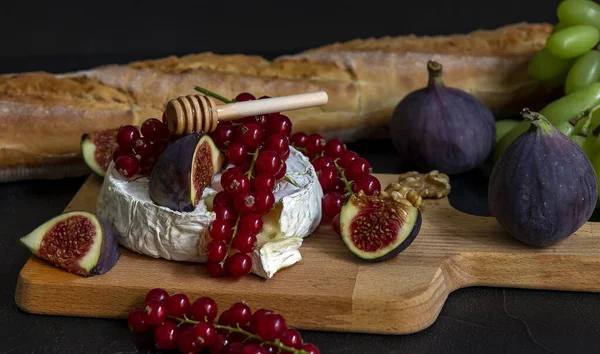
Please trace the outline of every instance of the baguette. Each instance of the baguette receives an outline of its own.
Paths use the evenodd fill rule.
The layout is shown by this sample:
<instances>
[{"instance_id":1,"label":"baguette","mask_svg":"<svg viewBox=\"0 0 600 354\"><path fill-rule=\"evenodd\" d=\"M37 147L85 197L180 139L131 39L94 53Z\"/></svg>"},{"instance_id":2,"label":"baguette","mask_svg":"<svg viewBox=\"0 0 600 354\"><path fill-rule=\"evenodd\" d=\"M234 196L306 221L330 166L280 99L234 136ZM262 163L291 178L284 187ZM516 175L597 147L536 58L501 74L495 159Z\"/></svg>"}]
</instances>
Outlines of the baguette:
<instances>
[{"instance_id":1,"label":"baguette","mask_svg":"<svg viewBox=\"0 0 600 354\"><path fill-rule=\"evenodd\" d=\"M425 63L433 58L444 65L444 80L446 85L460 88L475 95L495 113L516 112L525 105L543 104L553 95L527 77L527 64L531 57L543 47L552 27L548 24L530 24L520 23L493 30L480 30L464 35L427 37L407 36L357 40L320 47L294 55L286 55L270 61L258 56L205 53L135 62L125 65L107 65L79 72L56 75L41 72L6 75L0 76L0 181L59 178L90 173L83 166L79 144L82 134L117 127L124 124L140 124L149 117L160 117L167 101L178 96L198 93L192 89L197 84L229 98L245 91L258 95L279 96L324 90L329 94L329 102L326 106L286 112L293 123L294 131L317 132L328 138L337 137L349 142L365 138L385 136L387 125L395 106L406 94L425 85L427 81Z\"/></svg>"}]
</instances>

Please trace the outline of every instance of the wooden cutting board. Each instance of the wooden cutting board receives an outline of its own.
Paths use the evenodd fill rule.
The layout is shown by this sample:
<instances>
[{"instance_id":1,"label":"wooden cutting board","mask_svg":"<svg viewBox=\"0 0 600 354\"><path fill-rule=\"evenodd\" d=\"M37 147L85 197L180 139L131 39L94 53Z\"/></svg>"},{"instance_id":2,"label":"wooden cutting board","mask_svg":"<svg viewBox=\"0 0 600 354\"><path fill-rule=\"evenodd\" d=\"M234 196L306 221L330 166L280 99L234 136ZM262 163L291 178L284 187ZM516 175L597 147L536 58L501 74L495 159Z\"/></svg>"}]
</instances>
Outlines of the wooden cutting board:
<instances>
[{"instance_id":1,"label":"wooden cutting board","mask_svg":"<svg viewBox=\"0 0 600 354\"><path fill-rule=\"evenodd\" d=\"M16 304L25 311L40 314L114 318L124 318L132 307L141 305L147 290L161 286L171 292L185 292L191 298L206 296L214 298L221 309L241 300L246 301L253 309L268 308L281 312L292 326L303 329L393 334L405 334L419 331L431 325L436 319L450 292L462 287L484 286L583 291L600 291L600 245L598 223L588 223L569 239L553 247L537 249L526 246L514 240L502 231L495 219L464 214L451 207L446 199L427 201L420 233L412 245L397 257L381 263L370 263L356 259L329 226L323 226L306 239L301 249L303 259L300 263L281 271L269 280L251 276L238 280L209 278L202 264L183 263L150 258L123 250L120 260L111 271L101 276L83 278L58 269L34 257L30 258L21 271L16 290ZM95 203L101 184L101 178L91 176L65 210L95 211ZM396 175L377 175L383 186L396 180Z\"/></svg>"}]
</instances>

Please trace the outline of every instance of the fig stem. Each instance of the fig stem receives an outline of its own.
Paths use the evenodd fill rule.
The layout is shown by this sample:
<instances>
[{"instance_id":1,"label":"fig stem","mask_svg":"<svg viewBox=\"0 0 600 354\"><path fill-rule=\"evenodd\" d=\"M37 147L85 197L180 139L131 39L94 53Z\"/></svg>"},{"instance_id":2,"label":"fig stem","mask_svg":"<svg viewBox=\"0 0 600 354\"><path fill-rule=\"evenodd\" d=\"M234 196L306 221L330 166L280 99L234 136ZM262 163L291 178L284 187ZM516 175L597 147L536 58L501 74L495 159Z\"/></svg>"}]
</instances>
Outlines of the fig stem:
<instances>
[{"instance_id":1,"label":"fig stem","mask_svg":"<svg viewBox=\"0 0 600 354\"><path fill-rule=\"evenodd\" d=\"M435 84L438 85L442 85L444 84L442 79L443 67L439 62L433 60L429 60L427 63L427 67L429 79L429 85Z\"/></svg>"},{"instance_id":2,"label":"fig stem","mask_svg":"<svg viewBox=\"0 0 600 354\"><path fill-rule=\"evenodd\" d=\"M199 86L195 86L194 89L206 95L207 96L209 96L219 100L225 103L234 103L235 101L236 100L231 100L224 97L207 89L203 88Z\"/></svg>"},{"instance_id":3,"label":"fig stem","mask_svg":"<svg viewBox=\"0 0 600 354\"><path fill-rule=\"evenodd\" d=\"M221 329L226 330L230 332L239 333L244 335L251 339L257 340L265 344L268 344L277 347L283 351L292 353L297 354L310 354L303 350L299 350L282 344L279 340L271 342L272 341L265 341L259 336L253 333L247 331L239 327L239 325L236 327L214 323L212 325L217 329ZM189 319L184 314L184 318L177 317L173 316L169 316L170 318L175 320L179 322L177 326L179 326L185 323L196 325L201 322Z\"/></svg>"},{"instance_id":4,"label":"fig stem","mask_svg":"<svg viewBox=\"0 0 600 354\"><path fill-rule=\"evenodd\" d=\"M538 129L545 134L550 134L556 131L555 127L542 115L540 113L531 111L529 108L525 108L520 112L525 121L527 121L532 124L532 128L534 126Z\"/></svg>"}]
</instances>

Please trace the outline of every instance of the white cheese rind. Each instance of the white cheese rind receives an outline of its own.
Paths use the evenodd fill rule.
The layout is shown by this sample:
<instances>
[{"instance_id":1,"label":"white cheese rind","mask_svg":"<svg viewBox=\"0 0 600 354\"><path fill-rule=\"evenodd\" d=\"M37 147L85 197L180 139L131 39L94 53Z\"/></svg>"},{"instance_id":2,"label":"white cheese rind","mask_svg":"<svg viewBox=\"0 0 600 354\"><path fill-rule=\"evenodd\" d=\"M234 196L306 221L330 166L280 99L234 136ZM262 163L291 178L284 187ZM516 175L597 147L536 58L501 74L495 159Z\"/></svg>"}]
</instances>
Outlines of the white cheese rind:
<instances>
[{"instance_id":1,"label":"white cheese rind","mask_svg":"<svg viewBox=\"0 0 600 354\"><path fill-rule=\"evenodd\" d=\"M97 215L111 226L120 244L129 250L153 257L178 261L205 262L207 257L198 250L203 250L207 239L204 235L206 229L214 219L214 213L208 211L204 199L216 193L220 188L220 175L215 176L213 188L206 188L202 196L202 200L193 212L179 212L154 204L149 197L148 186L148 179L144 177L131 181L124 179L110 164L97 201ZM278 270L293 265L302 259L299 250L303 238L309 235L318 227L321 217L321 200L323 195L316 173L309 160L296 150L292 148L287 162L286 178L293 182L279 181L274 191L276 203L281 203L281 214L279 220L280 232L276 238L260 240L260 247L252 253L253 262L252 273L270 279Z\"/></svg>"}]
</instances>

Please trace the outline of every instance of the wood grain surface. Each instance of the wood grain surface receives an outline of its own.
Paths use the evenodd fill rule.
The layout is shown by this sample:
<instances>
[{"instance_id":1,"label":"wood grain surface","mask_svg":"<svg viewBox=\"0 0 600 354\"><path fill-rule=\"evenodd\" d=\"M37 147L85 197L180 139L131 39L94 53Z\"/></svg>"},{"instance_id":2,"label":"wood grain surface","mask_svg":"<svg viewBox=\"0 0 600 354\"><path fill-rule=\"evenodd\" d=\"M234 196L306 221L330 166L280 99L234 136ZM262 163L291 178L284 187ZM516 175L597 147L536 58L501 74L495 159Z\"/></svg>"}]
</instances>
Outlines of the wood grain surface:
<instances>
[{"instance_id":1,"label":"wood grain surface","mask_svg":"<svg viewBox=\"0 0 600 354\"><path fill-rule=\"evenodd\" d=\"M303 259L300 263L279 272L270 281L253 276L240 279L213 279L208 276L203 265L154 259L123 250L120 260L111 271L101 276L83 278L58 269L32 256L20 272L15 297L18 306L29 313L91 317L124 318L132 307L142 305L146 291L159 286L170 292L185 292L191 298L206 296L214 298L222 310L237 301L246 301L253 309L269 308L283 313L291 326L302 329L392 334L409 334L425 329L435 321L449 293L461 287L484 286L597 292L600 288L600 242L597 238L598 223L587 223L572 237L554 246L542 249L532 248L514 240L504 232L493 218L472 216L452 208L446 199L427 200L421 231L413 244L397 257L384 262L374 263L362 261L352 255L329 226L322 226L304 241L301 251ZM95 211L95 203L101 184L101 178L91 176L65 210ZM396 175L376 175L384 186L396 179Z\"/></svg>"}]
</instances>

